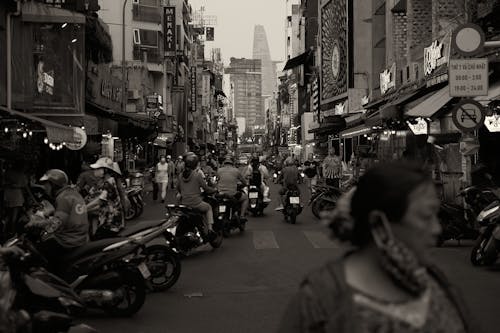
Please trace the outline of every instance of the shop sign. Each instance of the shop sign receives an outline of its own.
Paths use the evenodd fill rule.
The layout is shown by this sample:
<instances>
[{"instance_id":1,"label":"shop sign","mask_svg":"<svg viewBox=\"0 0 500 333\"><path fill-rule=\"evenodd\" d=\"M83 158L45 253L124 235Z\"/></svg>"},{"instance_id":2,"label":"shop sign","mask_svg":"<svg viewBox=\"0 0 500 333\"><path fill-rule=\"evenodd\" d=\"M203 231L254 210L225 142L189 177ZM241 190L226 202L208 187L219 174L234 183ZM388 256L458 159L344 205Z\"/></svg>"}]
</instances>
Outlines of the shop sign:
<instances>
[{"instance_id":1,"label":"shop sign","mask_svg":"<svg viewBox=\"0 0 500 333\"><path fill-rule=\"evenodd\" d=\"M464 97L487 96L489 87L488 80L488 58L479 58L477 59L456 59L450 60L449 73L449 78L450 96L455 97Z\"/></svg>"},{"instance_id":2,"label":"shop sign","mask_svg":"<svg viewBox=\"0 0 500 333\"><path fill-rule=\"evenodd\" d=\"M380 89L382 94L384 94L390 89L395 87L396 85L396 65L395 63L390 67L392 68L384 70L384 72L380 73Z\"/></svg>"},{"instance_id":3,"label":"shop sign","mask_svg":"<svg viewBox=\"0 0 500 333\"><path fill-rule=\"evenodd\" d=\"M446 63L447 61L446 57L443 54L444 44L436 40L428 47L424 49L424 74L427 75L431 74L436 68Z\"/></svg>"},{"instance_id":4,"label":"shop sign","mask_svg":"<svg viewBox=\"0 0 500 333\"><path fill-rule=\"evenodd\" d=\"M164 49L168 56L175 56L176 48L176 19L175 6L164 7L164 33L165 37L164 44Z\"/></svg>"},{"instance_id":5,"label":"shop sign","mask_svg":"<svg viewBox=\"0 0 500 333\"><path fill-rule=\"evenodd\" d=\"M490 132L500 132L500 115L497 114L492 116L487 116L484 123L487 128Z\"/></svg>"},{"instance_id":6,"label":"shop sign","mask_svg":"<svg viewBox=\"0 0 500 333\"><path fill-rule=\"evenodd\" d=\"M409 120L407 123L410 129L413 133L415 135L424 135L428 134L428 123L424 119L419 117L419 118L414 119L416 120L416 123L411 123Z\"/></svg>"},{"instance_id":7,"label":"shop sign","mask_svg":"<svg viewBox=\"0 0 500 333\"><path fill-rule=\"evenodd\" d=\"M191 78L190 76L191 84L191 111L194 112L197 110L197 84L197 74L196 70L197 70L196 66L192 66L191 69Z\"/></svg>"},{"instance_id":8,"label":"shop sign","mask_svg":"<svg viewBox=\"0 0 500 333\"><path fill-rule=\"evenodd\" d=\"M70 149L71 150L79 150L86 146L87 140L87 136L86 131L78 127L74 127L74 141L72 142L66 142L66 148Z\"/></svg>"},{"instance_id":9,"label":"shop sign","mask_svg":"<svg viewBox=\"0 0 500 333\"><path fill-rule=\"evenodd\" d=\"M452 112L452 119L454 123L460 131L465 132L470 132L478 129L484 124L485 118L485 112L483 106L475 100L464 100L455 107Z\"/></svg>"},{"instance_id":10,"label":"shop sign","mask_svg":"<svg viewBox=\"0 0 500 333\"><path fill-rule=\"evenodd\" d=\"M45 62L41 61L38 63L37 70L37 87L38 93L46 93L50 95L54 95L54 71L52 70L45 72L44 67L44 63Z\"/></svg>"}]
</instances>

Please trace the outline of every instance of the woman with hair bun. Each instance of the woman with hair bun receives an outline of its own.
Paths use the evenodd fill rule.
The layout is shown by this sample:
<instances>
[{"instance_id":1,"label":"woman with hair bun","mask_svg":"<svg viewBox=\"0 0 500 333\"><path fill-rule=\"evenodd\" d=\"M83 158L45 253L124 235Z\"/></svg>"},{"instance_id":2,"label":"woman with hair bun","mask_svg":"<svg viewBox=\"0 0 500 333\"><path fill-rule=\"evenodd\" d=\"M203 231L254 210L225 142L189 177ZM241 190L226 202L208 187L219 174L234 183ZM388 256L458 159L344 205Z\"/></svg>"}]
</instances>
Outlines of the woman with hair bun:
<instances>
[{"instance_id":1,"label":"woman with hair bun","mask_svg":"<svg viewBox=\"0 0 500 333\"><path fill-rule=\"evenodd\" d=\"M437 215L440 204L431 177L416 166L394 162L379 165L369 170L359 180L357 187L339 202L337 210L333 213L330 227L336 237L350 242L354 249L307 276L286 310L279 332L283 332L362 333L369 332L386 333L481 332L471 319L458 292L429 260L428 251L435 243L441 230Z\"/></svg>"}]
</instances>

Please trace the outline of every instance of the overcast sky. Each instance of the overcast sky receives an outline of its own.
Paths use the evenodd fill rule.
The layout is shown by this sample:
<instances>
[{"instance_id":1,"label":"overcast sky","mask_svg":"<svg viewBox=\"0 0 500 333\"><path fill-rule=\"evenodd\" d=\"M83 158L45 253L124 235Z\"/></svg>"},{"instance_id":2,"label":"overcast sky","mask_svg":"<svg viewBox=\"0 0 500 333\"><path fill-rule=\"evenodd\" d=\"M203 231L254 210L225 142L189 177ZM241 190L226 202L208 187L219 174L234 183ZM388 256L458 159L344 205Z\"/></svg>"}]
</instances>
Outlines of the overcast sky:
<instances>
[{"instance_id":1,"label":"overcast sky","mask_svg":"<svg viewBox=\"0 0 500 333\"><path fill-rule=\"evenodd\" d=\"M213 15L217 16L217 25L215 28L215 41L206 43L209 48L212 46L221 48L222 55L224 59L224 64L229 66L229 57L240 57L251 58L252 54L254 26L261 23L265 28L266 32L271 54L272 60L282 61L285 57L285 32L286 0L188 0L193 8L193 11L198 10L201 6L205 6L205 15ZM205 52L208 58L209 53Z\"/></svg>"}]
</instances>

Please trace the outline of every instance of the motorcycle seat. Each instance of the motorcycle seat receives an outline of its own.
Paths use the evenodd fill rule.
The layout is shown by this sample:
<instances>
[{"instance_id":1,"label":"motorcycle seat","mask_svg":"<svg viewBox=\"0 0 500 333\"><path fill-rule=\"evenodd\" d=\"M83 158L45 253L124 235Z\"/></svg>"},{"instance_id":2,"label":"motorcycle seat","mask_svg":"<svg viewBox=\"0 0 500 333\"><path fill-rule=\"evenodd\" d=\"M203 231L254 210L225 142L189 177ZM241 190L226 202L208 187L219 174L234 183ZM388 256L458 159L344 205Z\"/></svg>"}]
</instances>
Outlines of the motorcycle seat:
<instances>
[{"instance_id":1,"label":"motorcycle seat","mask_svg":"<svg viewBox=\"0 0 500 333\"><path fill-rule=\"evenodd\" d=\"M115 243L125 240L125 238L107 238L109 239L104 239L90 242L75 249L70 251L62 256L62 262L70 262L75 261L79 258L91 253L100 251L106 247Z\"/></svg>"},{"instance_id":2,"label":"motorcycle seat","mask_svg":"<svg viewBox=\"0 0 500 333\"><path fill-rule=\"evenodd\" d=\"M147 229L150 228L156 227L160 225L165 222L162 220L158 220L156 221L152 221L140 222L133 225L129 227L127 227L118 234L119 237L128 237L134 234Z\"/></svg>"}]
</instances>

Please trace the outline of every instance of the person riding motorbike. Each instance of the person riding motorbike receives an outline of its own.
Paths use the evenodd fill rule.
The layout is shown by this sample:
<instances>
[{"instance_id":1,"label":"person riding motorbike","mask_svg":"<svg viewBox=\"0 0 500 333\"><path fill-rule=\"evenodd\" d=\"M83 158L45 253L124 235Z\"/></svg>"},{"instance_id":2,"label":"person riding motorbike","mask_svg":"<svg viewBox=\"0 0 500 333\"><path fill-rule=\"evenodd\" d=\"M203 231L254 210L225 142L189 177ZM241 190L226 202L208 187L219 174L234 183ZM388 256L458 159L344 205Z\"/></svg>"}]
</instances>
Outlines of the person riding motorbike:
<instances>
[{"instance_id":1,"label":"person riding motorbike","mask_svg":"<svg viewBox=\"0 0 500 333\"><path fill-rule=\"evenodd\" d=\"M290 158L285 161L285 166L282 171L278 180L279 183L282 183L283 186L279 193L280 197L281 205L274 210L280 211L284 209L286 198L286 194L288 190L295 190L299 191L298 184L298 180L300 176L297 168L293 159Z\"/></svg>"},{"instance_id":2,"label":"person riding motorbike","mask_svg":"<svg viewBox=\"0 0 500 333\"><path fill-rule=\"evenodd\" d=\"M238 191L237 186L238 182L242 183L243 186L248 186L246 180L238 169L234 166L234 162L230 157L226 157L224 161L223 166L218 169L217 175L219 179L218 183L218 187L219 193L232 197L238 200L240 204L240 216L244 219L246 219L248 204L248 196L244 193Z\"/></svg>"},{"instance_id":3,"label":"person riding motorbike","mask_svg":"<svg viewBox=\"0 0 500 333\"><path fill-rule=\"evenodd\" d=\"M64 171L57 169L51 169L46 172L40 180L42 185L49 196L54 199L55 206L52 212L46 210L32 217L26 228L39 228L46 231L39 246L39 250L49 261L49 262L72 249L82 246L88 242L88 223L86 203L75 187L69 185L69 180L67 175Z\"/></svg>"},{"instance_id":4,"label":"person riding motorbike","mask_svg":"<svg viewBox=\"0 0 500 333\"><path fill-rule=\"evenodd\" d=\"M263 164L264 158L259 158L258 156L254 156L251 161L248 167L246 168L244 176L248 181L250 185L253 185L258 187L262 193L264 198L264 202L270 202L269 195L269 186L267 185L269 177L269 173L267 169Z\"/></svg>"},{"instance_id":5,"label":"person riding motorbike","mask_svg":"<svg viewBox=\"0 0 500 333\"><path fill-rule=\"evenodd\" d=\"M208 186L201 173L197 171L199 164L198 157L193 153L187 153L184 159L184 170L179 176L177 184L177 198L179 199L180 203L204 214L205 218L204 220L207 233L213 232L212 226L214 222L212 209L211 205L203 201L201 189L202 189L209 194L216 192L216 189Z\"/></svg>"}]
</instances>

